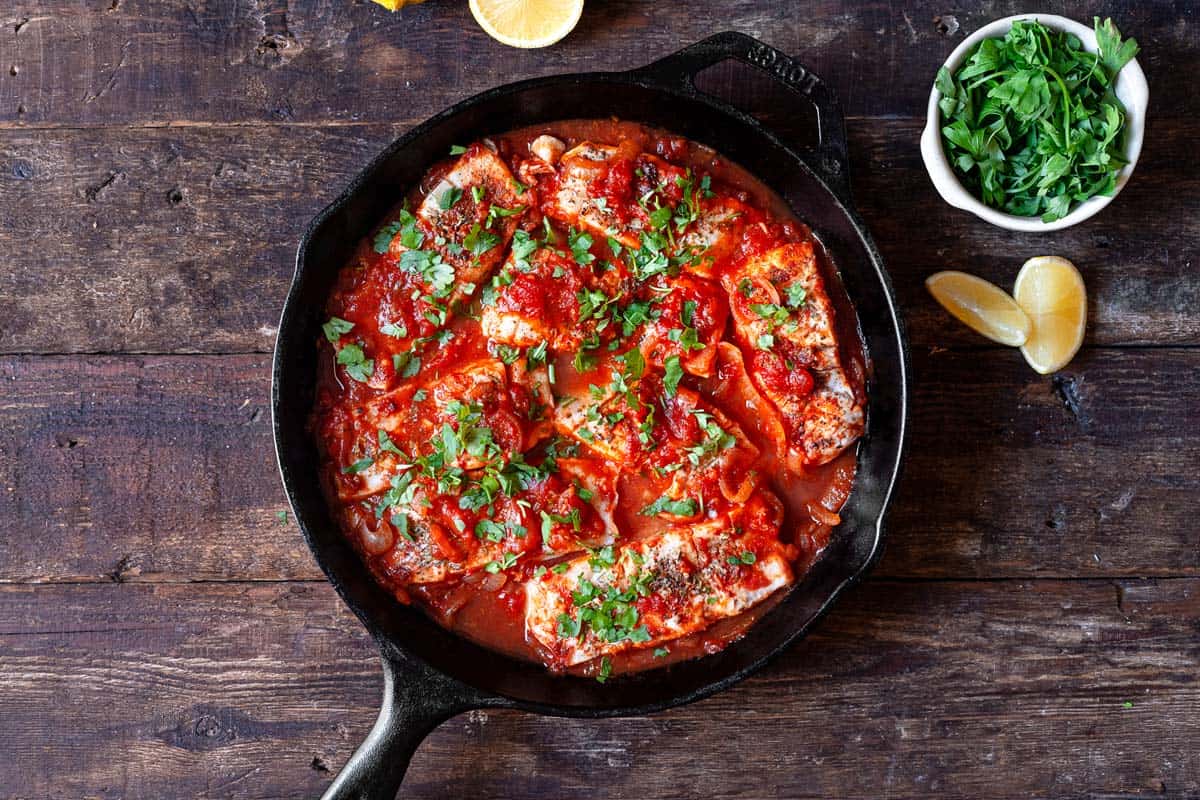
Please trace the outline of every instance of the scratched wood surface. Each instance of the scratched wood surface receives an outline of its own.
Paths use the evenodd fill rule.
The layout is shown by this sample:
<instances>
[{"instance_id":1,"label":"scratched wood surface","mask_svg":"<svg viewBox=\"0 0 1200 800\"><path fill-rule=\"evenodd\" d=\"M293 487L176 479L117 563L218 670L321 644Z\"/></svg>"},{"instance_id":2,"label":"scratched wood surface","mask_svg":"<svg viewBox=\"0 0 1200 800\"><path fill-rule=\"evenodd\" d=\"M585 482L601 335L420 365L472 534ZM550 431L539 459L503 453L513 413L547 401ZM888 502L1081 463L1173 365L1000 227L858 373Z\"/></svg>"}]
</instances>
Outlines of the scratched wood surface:
<instances>
[{"instance_id":1,"label":"scratched wood surface","mask_svg":"<svg viewBox=\"0 0 1200 800\"><path fill-rule=\"evenodd\" d=\"M1069 16L1110 15L1140 42L1153 96L1146 145L1133 182L1110 208L1085 225L1041 238L999 231L943 205L927 182L916 148L928 85L938 64L968 32L997 16L1060 4L783 2L590 0L578 30L558 47L526 53L495 45L473 23L463 1L433 0L394 16L362 0L0 0L0 757L0 798L304 798L320 794L372 723L382 681L369 639L323 581L295 527L285 521L269 431L269 353L297 239L309 219L392 137L449 104L501 82L537 75L634 67L720 29L740 29L797 56L837 88L848 114L855 196L894 277L914 347L913 424L909 458L883 562L807 640L743 685L698 704L643 718L571 722L498 711L459 716L433 733L415 757L402 797L1046 797L1200 797L1200 283L1193 263L1200 239L1200 174L1195 156L1200 31L1191 2L1075 3ZM1065 253L1083 268L1092 305L1086 349L1061 375L1048 379L954 324L925 296L921 281L933 270L959 265L1006 285L1027 256ZM703 83L803 141L807 116L761 79L723 67Z\"/></svg>"}]
</instances>

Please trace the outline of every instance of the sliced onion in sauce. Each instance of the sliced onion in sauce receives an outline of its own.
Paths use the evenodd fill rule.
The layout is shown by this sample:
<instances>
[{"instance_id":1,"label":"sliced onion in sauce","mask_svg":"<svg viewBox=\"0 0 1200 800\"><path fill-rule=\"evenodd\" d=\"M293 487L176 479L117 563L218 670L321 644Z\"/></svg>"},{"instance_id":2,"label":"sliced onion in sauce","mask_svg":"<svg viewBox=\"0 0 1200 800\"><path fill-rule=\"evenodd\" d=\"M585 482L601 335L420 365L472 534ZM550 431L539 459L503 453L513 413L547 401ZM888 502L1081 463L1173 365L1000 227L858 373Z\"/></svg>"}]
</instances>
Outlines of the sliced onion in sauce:
<instances>
[{"instance_id":1,"label":"sliced onion in sauce","mask_svg":"<svg viewBox=\"0 0 1200 800\"><path fill-rule=\"evenodd\" d=\"M395 541L390 525L381 522L373 529L364 523L360 528L360 539L363 547L368 555L379 555L389 550Z\"/></svg>"},{"instance_id":2,"label":"sliced onion in sauce","mask_svg":"<svg viewBox=\"0 0 1200 800\"><path fill-rule=\"evenodd\" d=\"M811 502L806 504L806 509L811 519L818 523L832 527L840 524L841 520L840 515L830 510L820 503L816 502Z\"/></svg>"}]
</instances>

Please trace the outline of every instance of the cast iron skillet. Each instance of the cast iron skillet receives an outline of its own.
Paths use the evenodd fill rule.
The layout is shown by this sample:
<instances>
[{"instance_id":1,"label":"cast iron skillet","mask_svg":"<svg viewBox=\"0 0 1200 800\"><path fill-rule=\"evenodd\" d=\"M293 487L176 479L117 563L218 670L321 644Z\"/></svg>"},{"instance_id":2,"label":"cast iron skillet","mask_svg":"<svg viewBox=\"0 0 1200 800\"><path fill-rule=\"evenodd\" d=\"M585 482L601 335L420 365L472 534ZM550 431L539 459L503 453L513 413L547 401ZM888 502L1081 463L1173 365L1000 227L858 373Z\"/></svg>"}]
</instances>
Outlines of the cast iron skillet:
<instances>
[{"instance_id":1,"label":"cast iron skillet","mask_svg":"<svg viewBox=\"0 0 1200 800\"><path fill-rule=\"evenodd\" d=\"M374 637L381 651L385 681L382 709L374 728L329 788L325 798L394 798L410 759L423 737L446 718L472 708L503 707L561 716L596 717L643 714L686 703L727 688L753 672L806 633L837 597L866 571L881 551L883 520L899 467L905 429L908 372L906 346L890 283L878 253L850 201L845 131L838 102L828 86L796 61L750 37L729 31L706 39L646 67L627 72L579 74L529 80L492 89L456 105L400 137L354 179L348 188L311 223L299 248L295 276L282 315L274 356L272 407L277 456L286 492L309 546L334 587ZM829 252L858 314L870 363L867 430L859 445L857 480L827 551L793 591L740 639L718 654L598 684L594 679L550 676L542 667L497 654L451 634L414 608L403 606L373 580L332 520L318 483L318 456L305 424L314 400L316 349L325 302L337 274L355 246L432 163L444 157L452 145L548 120L612 117L645 122L710 146L766 182L808 223ZM705 67L733 58L760 68L816 106L820 143L815 149L798 152L744 113L695 89L692 78Z\"/></svg>"}]
</instances>

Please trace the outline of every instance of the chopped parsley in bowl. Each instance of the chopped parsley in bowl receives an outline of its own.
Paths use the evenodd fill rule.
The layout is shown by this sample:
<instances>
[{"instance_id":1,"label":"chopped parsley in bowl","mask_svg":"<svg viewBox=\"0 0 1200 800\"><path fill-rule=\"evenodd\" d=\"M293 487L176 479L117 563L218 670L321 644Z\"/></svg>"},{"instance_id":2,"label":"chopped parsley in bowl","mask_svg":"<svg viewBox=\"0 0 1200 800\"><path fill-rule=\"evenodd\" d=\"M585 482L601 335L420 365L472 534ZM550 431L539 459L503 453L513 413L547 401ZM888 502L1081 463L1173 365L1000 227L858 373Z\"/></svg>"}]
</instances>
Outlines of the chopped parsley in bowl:
<instances>
[{"instance_id":1,"label":"chopped parsley in bowl","mask_svg":"<svg viewBox=\"0 0 1200 800\"><path fill-rule=\"evenodd\" d=\"M938 73L930 102L929 125L922 139L922 152L936 187L947 201L1004 227L1027 230L1051 230L1088 218L1109 201L1128 177L1140 149L1146 94L1144 77L1133 59L1139 49L1134 39L1125 40L1111 20L1095 20L1093 29L1050 15L1030 15L997 21L979 31L960 46ZM1128 64L1136 75L1120 84L1122 72Z\"/></svg>"}]
</instances>

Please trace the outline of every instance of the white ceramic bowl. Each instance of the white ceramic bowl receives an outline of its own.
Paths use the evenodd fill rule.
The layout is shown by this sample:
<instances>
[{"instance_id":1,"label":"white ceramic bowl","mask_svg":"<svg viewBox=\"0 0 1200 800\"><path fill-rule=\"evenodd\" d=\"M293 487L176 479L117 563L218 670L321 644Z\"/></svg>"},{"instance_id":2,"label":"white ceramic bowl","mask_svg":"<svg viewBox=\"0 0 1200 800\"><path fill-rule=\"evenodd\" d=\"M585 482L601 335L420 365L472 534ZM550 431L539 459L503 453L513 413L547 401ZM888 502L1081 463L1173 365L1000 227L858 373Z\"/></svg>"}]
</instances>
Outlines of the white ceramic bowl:
<instances>
[{"instance_id":1,"label":"white ceramic bowl","mask_svg":"<svg viewBox=\"0 0 1200 800\"><path fill-rule=\"evenodd\" d=\"M1124 105L1127 113L1125 155L1128 163L1118 174L1114 193L1110 196L1094 196L1079 204L1066 216L1050 223L1043 222L1039 217L1025 217L1008 214L987 206L961 185L944 153L941 137L941 115L938 105L941 95L935 85L930 94L927 113L927 123L921 138L921 154L928 173L935 187L944 200L952 206L971 212L982 219L1002 228L1031 232L1046 232L1069 227L1090 218L1106 206L1127 183L1135 167L1142 145L1148 96L1148 86L1143 72L1135 59L1128 62L1117 75L1114 92ZM952 74L959 68L968 51L984 38L1001 38L1010 30L1015 20L1036 20L1050 28L1072 33L1078 37L1087 51L1096 53L1098 45L1092 28L1061 16L1046 14L1021 14L993 21L968 36L951 54L944 65Z\"/></svg>"}]
</instances>

